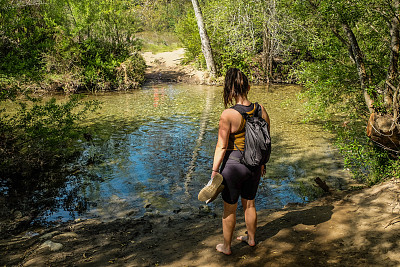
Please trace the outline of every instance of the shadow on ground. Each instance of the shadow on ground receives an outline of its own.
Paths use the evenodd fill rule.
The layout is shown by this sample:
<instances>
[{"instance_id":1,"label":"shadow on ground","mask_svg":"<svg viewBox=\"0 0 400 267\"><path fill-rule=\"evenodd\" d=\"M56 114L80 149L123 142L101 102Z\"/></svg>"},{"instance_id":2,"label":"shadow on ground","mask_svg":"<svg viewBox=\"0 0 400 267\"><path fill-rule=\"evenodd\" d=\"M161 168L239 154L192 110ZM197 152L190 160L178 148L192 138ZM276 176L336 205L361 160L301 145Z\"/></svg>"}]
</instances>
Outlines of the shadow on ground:
<instances>
[{"instance_id":1,"label":"shadow on ground","mask_svg":"<svg viewBox=\"0 0 400 267\"><path fill-rule=\"evenodd\" d=\"M400 193L399 185L392 181L378 186L351 193L337 193L308 204L277 210L261 210L258 217L257 246L253 248L237 240L233 240L232 255L227 256L215 251L215 245L222 241L221 219L217 215L201 209L197 212L188 213L180 212L172 216L149 216L139 219L123 219L110 222L102 222L91 220L71 223L50 229L37 236L26 238L17 237L1 241L0 250L1 265L10 266L40 266L47 265L70 266L107 266L112 264L116 266L398 266L400 262L399 250L400 244L400 223L395 223L400 207L397 197ZM64 245L59 251L51 251L49 247L42 247L46 239ZM246 230L240 210L235 235L242 235Z\"/></svg>"}]
</instances>

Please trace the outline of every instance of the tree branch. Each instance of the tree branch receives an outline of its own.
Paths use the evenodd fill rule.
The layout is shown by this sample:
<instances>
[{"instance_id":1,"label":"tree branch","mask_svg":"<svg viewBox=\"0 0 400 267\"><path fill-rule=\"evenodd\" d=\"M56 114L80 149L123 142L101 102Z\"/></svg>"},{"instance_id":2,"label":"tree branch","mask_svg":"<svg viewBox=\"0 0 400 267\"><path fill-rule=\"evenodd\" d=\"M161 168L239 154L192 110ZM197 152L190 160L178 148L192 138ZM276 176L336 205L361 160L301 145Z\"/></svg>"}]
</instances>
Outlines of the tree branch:
<instances>
[{"instance_id":1,"label":"tree branch","mask_svg":"<svg viewBox=\"0 0 400 267\"><path fill-rule=\"evenodd\" d=\"M395 7L394 8L391 4L391 1L390 0L386 0L388 6L392 14L395 18L400 21L400 18L399 18L397 10L398 10L399 6L399 1L397 0L393 1L396 3L394 3Z\"/></svg>"},{"instance_id":2,"label":"tree branch","mask_svg":"<svg viewBox=\"0 0 400 267\"><path fill-rule=\"evenodd\" d=\"M393 105L392 103L393 109L393 120L396 125L399 125L398 118L399 120L399 97L400 85L396 88L395 88L393 96Z\"/></svg>"},{"instance_id":3,"label":"tree branch","mask_svg":"<svg viewBox=\"0 0 400 267\"><path fill-rule=\"evenodd\" d=\"M342 25L344 30L347 35L352 52L356 63L360 81L361 87L361 88L364 92L364 99L367 106L371 114L374 112L373 103L374 102L370 96L367 91L367 75L364 61L362 53L357 40L350 26L345 22L343 22Z\"/></svg>"},{"instance_id":4,"label":"tree branch","mask_svg":"<svg viewBox=\"0 0 400 267\"><path fill-rule=\"evenodd\" d=\"M348 48L349 55L351 59L352 59L355 64L356 62L355 57L351 46L349 42L343 37L338 33L337 29L336 29L332 27L331 26L331 30L336 37Z\"/></svg>"}]
</instances>

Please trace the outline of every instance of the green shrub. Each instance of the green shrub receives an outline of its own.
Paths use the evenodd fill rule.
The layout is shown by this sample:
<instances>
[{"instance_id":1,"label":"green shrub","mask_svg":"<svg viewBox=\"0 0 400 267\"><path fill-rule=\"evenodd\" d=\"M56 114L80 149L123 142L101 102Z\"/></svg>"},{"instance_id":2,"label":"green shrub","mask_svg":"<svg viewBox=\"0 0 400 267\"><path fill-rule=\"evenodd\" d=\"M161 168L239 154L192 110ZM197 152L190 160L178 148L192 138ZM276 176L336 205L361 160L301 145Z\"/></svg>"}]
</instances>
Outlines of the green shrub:
<instances>
[{"instance_id":1,"label":"green shrub","mask_svg":"<svg viewBox=\"0 0 400 267\"><path fill-rule=\"evenodd\" d=\"M99 103L94 101L89 101L85 102L81 101L82 96L76 95L71 96L67 102L63 103L59 103L53 98L43 103L40 99L33 98L27 95L24 100L14 100L18 108L14 111L0 110L0 117L0 157L3 159L0 166L0 175L1 179L14 179L23 177L28 178L35 173L48 170L50 168L58 167L65 163L79 151L80 147L76 145L76 140L82 138L84 129L76 125L76 122L84 118L88 114L98 108Z\"/></svg>"},{"instance_id":2,"label":"green shrub","mask_svg":"<svg viewBox=\"0 0 400 267\"><path fill-rule=\"evenodd\" d=\"M196 19L193 10L189 10L186 15L177 23L175 27L175 31L182 43L185 48L185 58L186 62L194 61L201 58L203 54L201 48L201 41L198 28Z\"/></svg>"},{"instance_id":3,"label":"green shrub","mask_svg":"<svg viewBox=\"0 0 400 267\"><path fill-rule=\"evenodd\" d=\"M55 89L61 88L67 92L73 92L84 89L91 91L99 91L121 89L136 88L143 82L144 78L145 63L143 58L136 52L129 52L136 49L129 49L128 46L122 44L118 45L93 39L88 39L81 43L74 41L73 38L66 36L57 41L53 49L43 55L43 59L45 68L47 87ZM123 68L127 70L122 79L121 78Z\"/></svg>"},{"instance_id":4,"label":"green shrub","mask_svg":"<svg viewBox=\"0 0 400 267\"><path fill-rule=\"evenodd\" d=\"M399 160L395 157L391 156L388 152L375 145L366 135L363 131L364 129L360 123L354 123L352 124L347 124L346 127L338 126L331 128L336 134L336 145L343 156L344 160L344 165L352 174L354 179L368 185L373 185L389 178L400 176Z\"/></svg>"},{"instance_id":5,"label":"green shrub","mask_svg":"<svg viewBox=\"0 0 400 267\"><path fill-rule=\"evenodd\" d=\"M116 81L118 89L126 90L129 89L134 89L138 87L144 80L144 72L146 68L145 61L139 53L135 53L119 65L116 69Z\"/></svg>"}]
</instances>

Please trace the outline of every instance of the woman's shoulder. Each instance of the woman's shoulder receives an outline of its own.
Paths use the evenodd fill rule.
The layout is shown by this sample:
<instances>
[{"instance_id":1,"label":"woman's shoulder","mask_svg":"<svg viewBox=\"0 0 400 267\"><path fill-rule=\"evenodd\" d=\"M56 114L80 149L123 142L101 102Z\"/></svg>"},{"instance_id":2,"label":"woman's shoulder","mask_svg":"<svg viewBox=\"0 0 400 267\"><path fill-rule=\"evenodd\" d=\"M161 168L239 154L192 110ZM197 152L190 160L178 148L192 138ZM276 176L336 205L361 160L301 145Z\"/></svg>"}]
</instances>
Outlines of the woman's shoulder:
<instances>
[{"instance_id":1,"label":"woman's shoulder","mask_svg":"<svg viewBox=\"0 0 400 267\"><path fill-rule=\"evenodd\" d=\"M235 120L242 117L238 111L232 108L228 108L224 110L221 115L221 119L224 119L230 121Z\"/></svg>"},{"instance_id":2,"label":"woman's shoulder","mask_svg":"<svg viewBox=\"0 0 400 267\"><path fill-rule=\"evenodd\" d=\"M224 116L224 117L229 116L230 116L238 114L240 115L240 113L234 109L232 108L228 108L226 109L222 112L221 117Z\"/></svg>"}]
</instances>

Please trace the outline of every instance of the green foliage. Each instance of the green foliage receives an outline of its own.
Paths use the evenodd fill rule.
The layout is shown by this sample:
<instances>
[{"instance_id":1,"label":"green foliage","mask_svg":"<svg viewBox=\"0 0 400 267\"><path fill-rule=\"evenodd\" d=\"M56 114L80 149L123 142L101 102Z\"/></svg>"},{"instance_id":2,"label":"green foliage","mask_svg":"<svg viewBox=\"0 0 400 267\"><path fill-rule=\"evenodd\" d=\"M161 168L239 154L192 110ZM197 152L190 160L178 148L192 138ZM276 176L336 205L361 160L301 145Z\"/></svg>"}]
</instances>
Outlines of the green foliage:
<instances>
[{"instance_id":1,"label":"green foliage","mask_svg":"<svg viewBox=\"0 0 400 267\"><path fill-rule=\"evenodd\" d=\"M299 65L298 69L293 71L294 74L307 90L304 93L305 97L309 100L308 104L312 105L312 110L309 115L317 114L322 115L326 113L334 108L336 112L352 112L354 111L362 113L362 111L366 111L366 107L363 102L362 95L357 94L358 86L358 80L357 73L354 72L351 65L340 64L333 61L323 60L325 61L303 62Z\"/></svg>"},{"instance_id":2,"label":"green foliage","mask_svg":"<svg viewBox=\"0 0 400 267\"><path fill-rule=\"evenodd\" d=\"M200 2L205 23L213 52L214 58L218 71L222 76L229 67L237 67L244 71L254 81L263 79L264 73L261 54L264 48L264 41L263 37L268 29L271 47L271 58L277 57L281 50L282 46L278 45L280 38L286 36L280 33L280 29L276 24L278 14L275 8L275 1L241 1L237 0L233 1L224 0L220 1L210 1ZM197 66L204 67L204 58L202 53L199 32L193 9L191 8L181 19L175 26L175 31L180 38L186 50L186 61L190 62L194 61Z\"/></svg>"},{"instance_id":3,"label":"green foliage","mask_svg":"<svg viewBox=\"0 0 400 267\"><path fill-rule=\"evenodd\" d=\"M2 36L0 39L0 72L4 74L7 73L13 76L26 76L33 79L37 78L37 73L40 62L41 51L51 44L51 40L48 39L48 31L44 26L44 21L36 18L42 10L40 6L36 8L31 8L23 6L19 7L11 5L8 1L2 0L0 6L0 31Z\"/></svg>"},{"instance_id":4,"label":"green foliage","mask_svg":"<svg viewBox=\"0 0 400 267\"><path fill-rule=\"evenodd\" d=\"M223 51L220 55L219 53L216 57L221 73L226 73L226 71L230 68L235 67L240 69L248 75L250 70L248 62L251 58L245 53L240 53L234 49L230 49L230 47L226 47L225 51Z\"/></svg>"},{"instance_id":5,"label":"green foliage","mask_svg":"<svg viewBox=\"0 0 400 267\"><path fill-rule=\"evenodd\" d=\"M349 169L353 175L354 178L359 181L368 185L372 185L389 178L395 177L399 177L400 173L399 164L399 160L391 157L387 152L377 147L362 133L360 131L358 127L353 127L339 128L336 129L337 137L336 144L340 151L344 157L345 168Z\"/></svg>"},{"instance_id":6,"label":"green foliage","mask_svg":"<svg viewBox=\"0 0 400 267\"><path fill-rule=\"evenodd\" d=\"M116 85L118 89L122 89L124 90L137 88L144 80L144 76L143 74L146 68L146 65L141 55L136 53L129 57L116 68L115 78L117 85Z\"/></svg>"},{"instance_id":7,"label":"green foliage","mask_svg":"<svg viewBox=\"0 0 400 267\"><path fill-rule=\"evenodd\" d=\"M262 29L258 22L257 12L253 9L256 5L252 5L247 1L213 1L204 3L203 10L204 18L213 51L215 63L222 74L230 67L238 67L249 74L250 72L248 61L256 54L262 44L260 29ZM178 23L174 29L180 38L186 50L186 61L196 61L199 66L204 67L205 63L201 48L201 42L197 23L193 9L190 9L182 19ZM237 18L236 20L231 18ZM239 18L246 17L243 19Z\"/></svg>"},{"instance_id":8,"label":"green foliage","mask_svg":"<svg viewBox=\"0 0 400 267\"><path fill-rule=\"evenodd\" d=\"M26 94L25 99L15 100L19 108L13 112L0 111L0 136L2 137L0 141L0 157L3 159L0 166L0 172L2 179L13 178L18 177L23 178L27 178L36 173L42 171L55 167L59 167L77 153L81 149L77 145L76 140L82 137L84 129L77 126L76 122L86 117L86 115L99 107L99 103L94 101L81 101L83 96L73 95L66 103L59 103L53 98L43 103L40 99L34 98Z\"/></svg>"},{"instance_id":9,"label":"green foliage","mask_svg":"<svg viewBox=\"0 0 400 267\"><path fill-rule=\"evenodd\" d=\"M346 123L344 127L338 126L330 128L337 134L337 144L344 157L345 163L356 179L370 185L389 177L397 177L399 171L395 171L399 160L392 158L384 151L378 148L369 141L365 133L365 127L369 112L366 106L357 67L349 52L347 33L343 29L343 25L349 25L353 32L360 48L368 77L365 87L370 94L375 96L374 108L381 112L387 112L381 94L383 90L389 64L390 53L389 40L389 22L394 11L390 1L329 1L304 1L282 0L279 4L289 17L296 22L297 28L291 31L290 46L295 47L299 50L299 64L292 70L293 74L305 88L303 96L308 99L308 116L318 115L322 119L330 118L345 117Z\"/></svg>"},{"instance_id":10,"label":"green foliage","mask_svg":"<svg viewBox=\"0 0 400 267\"><path fill-rule=\"evenodd\" d=\"M382 82L386 77L390 50L387 42L381 41L388 37L388 27L387 18L377 13L377 9L388 9L388 5L375 6L379 2L371 0L369 4L356 1L321 1L312 6L295 1L283 1L283 7L291 11L292 18L296 20L300 30L295 31L292 45L296 46L307 52L303 54L301 66L295 70L295 74L307 88L318 88L312 91L312 95L319 90L329 91L333 90L338 98L346 98L350 95L362 95L360 87L356 64L351 60L347 45L340 41L339 36L347 41L347 36L342 27L342 23L347 23L352 27L363 55L370 84L370 89L376 91L382 88ZM329 94L319 95L323 101L334 104L338 103ZM392 12L386 10L388 15ZM370 9L365 8L370 4Z\"/></svg>"},{"instance_id":11,"label":"green foliage","mask_svg":"<svg viewBox=\"0 0 400 267\"><path fill-rule=\"evenodd\" d=\"M187 62L201 58L203 59L200 61L204 61L204 64L200 64L205 66L205 62L204 57L202 57L201 42L200 35L199 37L199 32L196 20L193 9L192 9L187 12L187 14L176 24L175 31L179 37L185 48L185 56Z\"/></svg>"},{"instance_id":12,"label":"green foliage","mask_svg":"<svg viewBox=\"0 0 400 267\"><path fill-rule=\"evenodd\" d=\"M29 5L1 2L0 9L0 31L4 34L0 41L0 70L8 77L15 77L20 82L35 83L37 87L49 90L56 89L62 89L66 91L75 91L81 89L92 90L104 90L121 88L116 80L119 66L126 61L136 62L138 67L130 68L138 73L128 76L137 79L128 82L137 86L143 81L144 74L142 58L135 53L140 47L140 43L134 38L134 34L140 29L140 24L133 4L127 0L105 1L69 1L49 1L45 4Z\"/></svg>"},{"instance_id":13,"label":"green foliage","mask_svg":"<svg viewBox=\"0 0 400 267\"><path fill-rule=\"evenodd\" d=\"M168 0L150 0L141 3L141 5L138 5L136 10L140 15L143 27L145 31L166 32L173 32L176 24L180 21L181 17L185 14L187 10L191 8L191 1L181 0L170 1Z\"/></svg>"}]
</instances>

